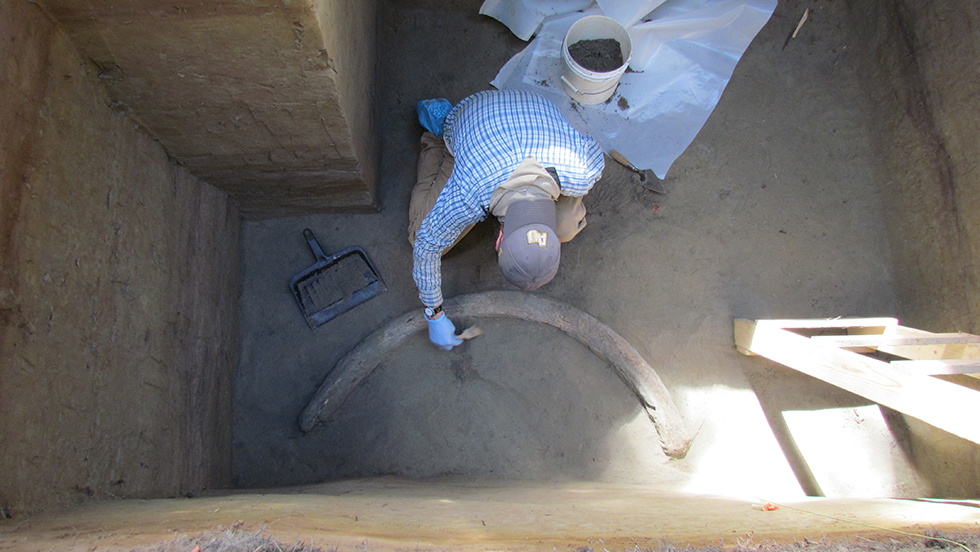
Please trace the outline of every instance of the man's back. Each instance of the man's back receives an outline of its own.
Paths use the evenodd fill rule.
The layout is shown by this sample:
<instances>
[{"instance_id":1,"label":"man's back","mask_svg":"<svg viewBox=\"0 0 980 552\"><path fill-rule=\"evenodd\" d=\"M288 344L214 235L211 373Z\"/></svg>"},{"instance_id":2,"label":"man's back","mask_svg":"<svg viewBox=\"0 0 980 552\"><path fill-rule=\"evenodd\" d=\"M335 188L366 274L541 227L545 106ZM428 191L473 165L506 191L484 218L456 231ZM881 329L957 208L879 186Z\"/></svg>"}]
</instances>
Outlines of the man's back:
<instances>
[{"instance_id":1,"label":"man's back","mask_svg":"<svg viewBox=\"0 0 980 552\"><path fill-rule=\"evenodd\" d=\"M546 99L532 92L512 90L494 91L477 93L463 100L448 116L445 123L445 142L455 159L455 167L449 186L461 186L468 198L486 208L493 191L504 182L513 170L530 155L547 167L554 167L559 177L563 195L584 196L601 175L603 164L602 152L594 138L582 134L570 126L556 106Z\"/></svg>"}]
</instances>

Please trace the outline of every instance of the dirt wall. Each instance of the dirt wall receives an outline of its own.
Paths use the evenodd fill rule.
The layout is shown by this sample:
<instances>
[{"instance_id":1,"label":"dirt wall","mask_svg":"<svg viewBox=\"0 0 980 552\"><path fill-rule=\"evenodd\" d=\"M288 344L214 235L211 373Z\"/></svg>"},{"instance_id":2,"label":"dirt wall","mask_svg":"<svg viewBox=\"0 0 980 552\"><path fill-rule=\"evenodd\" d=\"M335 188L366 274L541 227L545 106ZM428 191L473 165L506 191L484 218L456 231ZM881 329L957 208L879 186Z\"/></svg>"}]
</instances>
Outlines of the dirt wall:
<instances>
[{"instance_id":1,"label":"dirt wall","mask_svg":"<svg viewBox=\"0 0 980 552\"><path fill-rule=\"evenodd\" d=\"M229 484L231 377L237 358L240 216L225 194L201 182L169 159L163 148L124 114L114 110L97 73L34 2L0 2L0 89L5 100L0 108L0 347L0 504L4 516L62 506L89 498L179 496Z\"/></svg>"},{"instance_id":2,"label":"dirt wall","mask_svg":"<svg viewBox=\"0 0 980 552\"><path fill-rule=\"evenodd\" d=\"M190 173L232 195L245 216L284 216L340 209L374 210L377 165L372 94L374 65L374 2L329 2L265 0L246 2L169 3L158 0L91 0L81 3L70 0L39 0L39 4L63 27L82 52L97 64L111 98L143 125ZM314 4L329 4L333 16L324 27ZM345 86L357 91L345 96Z\"/></svg>"},{"instance_id":3,"label":"dirt wall","mask_svg":"<svg viewBox=\"0 0 980 552\"><path fill-rule=\"evenodd\" d=\"M980 334L980 177L976 152L980 150L980 105L977 101L980 79L975 63L980 55L980 3L976 0L920 3L910 0L850 0L851 21L860 44L879 161L878 176L888 223L902 324L931 331L960 331ZM907 452L930 485L934 496L980 496L980 447L910 419L908 429L914 437Z\"/></svg>"},{"instance_id":4,"label":"dirt wall","mask_svg":"<svg viewBox=\"0 0 980 552\"><path fill-rule=\"evenodd\" d=\"M926 4L905 0L851 0L852 21L865 41L868 91L874 107L874 120L881 163L881 182L891 222L892 245L897 263L896 269L904 323L933 331L980 332L980 266L974 261L980 257L980 175L976 153L980 148L976 130L980 124L980 109L977 102L980 78L975 66L980 49L980 1L959 2L948 0Z\"/></svg>"},{"instance_id":5,"label":"dirt wall","mask_svg":"<svg viewBox=\"0 0 980 552\"><path fill-rule=\"evenodd\" d=\"M317 0L313 3L323 45L331 55L337 74L337 89L339 109L347 123L346 129L349 133L349 139L358 160L358 168L369 185L370 198L376 201L380 156L375 107L376 103L377 33L377 7L375 1Z\"/></svg>"}]
</instances>

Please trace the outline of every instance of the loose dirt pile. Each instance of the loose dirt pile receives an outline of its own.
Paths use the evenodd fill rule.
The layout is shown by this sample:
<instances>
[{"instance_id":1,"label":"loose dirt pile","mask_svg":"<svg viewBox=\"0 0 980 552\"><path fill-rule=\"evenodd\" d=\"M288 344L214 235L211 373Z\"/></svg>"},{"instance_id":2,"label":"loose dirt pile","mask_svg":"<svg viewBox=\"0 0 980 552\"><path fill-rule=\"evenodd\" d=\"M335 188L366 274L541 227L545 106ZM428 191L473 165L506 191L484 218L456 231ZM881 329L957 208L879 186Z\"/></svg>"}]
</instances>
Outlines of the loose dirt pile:
<instances>
[{"instance_id":1,"label":"loose dirt pile","mask_svg":"<svg viewBox=\"0 0 980 552\"><path fill-rule=\"evenodd\" d=\"M603 39L591 39L578 41L568 47L569 54L581 66L591 71L602 72L609 72L614 71L621 67L624 61L620 44L617 40L609 38Z\"/></svg>"}]
</instances>

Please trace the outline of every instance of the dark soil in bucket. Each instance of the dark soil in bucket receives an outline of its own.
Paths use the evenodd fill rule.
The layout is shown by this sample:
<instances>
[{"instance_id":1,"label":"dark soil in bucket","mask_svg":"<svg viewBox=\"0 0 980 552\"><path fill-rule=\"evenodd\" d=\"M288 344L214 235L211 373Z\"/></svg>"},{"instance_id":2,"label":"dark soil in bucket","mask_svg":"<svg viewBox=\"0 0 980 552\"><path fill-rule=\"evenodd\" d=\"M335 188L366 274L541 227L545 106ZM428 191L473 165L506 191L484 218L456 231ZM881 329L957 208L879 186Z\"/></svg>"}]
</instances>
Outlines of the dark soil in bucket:
<instances>
[{"instance_id":1,"label":"dark soil in bucket","mask_svg":"<svg viewBox=\"0 0 980 552\"><path fill-rule=\"evenodd\" d=\"M569 54L579 65L591 71L600 72L612 72L622 66L624 61L620 44L617 40L609 38L591 39L577 41L568 47Z\"/></svg>"}]
</instances>

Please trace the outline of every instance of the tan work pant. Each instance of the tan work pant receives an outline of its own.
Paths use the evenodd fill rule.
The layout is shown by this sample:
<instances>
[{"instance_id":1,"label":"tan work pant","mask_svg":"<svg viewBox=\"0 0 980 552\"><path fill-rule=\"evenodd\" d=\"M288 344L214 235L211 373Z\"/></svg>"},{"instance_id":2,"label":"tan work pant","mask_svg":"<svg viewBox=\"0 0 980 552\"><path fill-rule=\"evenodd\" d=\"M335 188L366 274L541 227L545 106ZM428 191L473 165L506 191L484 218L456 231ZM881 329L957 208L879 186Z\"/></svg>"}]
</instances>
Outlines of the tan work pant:
<instances>
[{"instance_id":1,"label":"tan work pant","mask_svg":"<svg viewBox=\"0 0 980 552\"><path fill-rule=\"evenodd\" d=\"M442 139L429 132L424 132L421 141L421 148L417 171L417 182L412 192L409 209L409 219L408 238L413 247L418 232L424 219L434 206L442 190L452 173L454 165L454 158L450 153ZM556 233L562 243L569 241L586 226L586 210L581 197L573 197L561 195L557 201L557 224ZM444 254L454 246L475 226L470 224L460 235L443 253Z\"/></svg>"}]
</instances>

